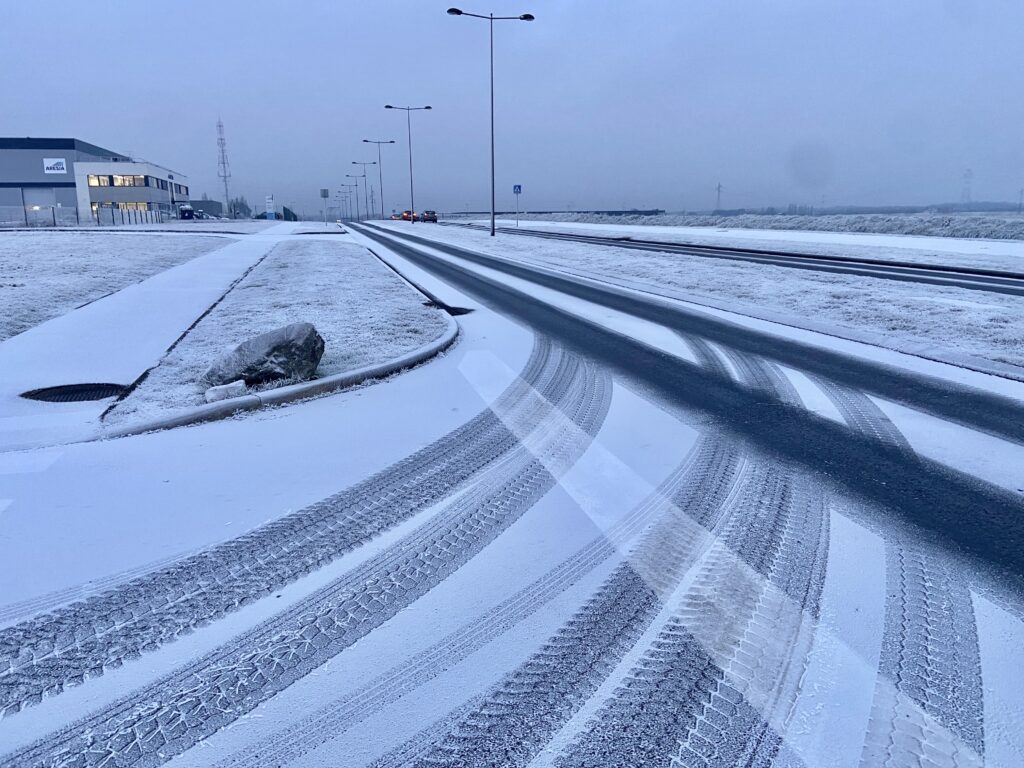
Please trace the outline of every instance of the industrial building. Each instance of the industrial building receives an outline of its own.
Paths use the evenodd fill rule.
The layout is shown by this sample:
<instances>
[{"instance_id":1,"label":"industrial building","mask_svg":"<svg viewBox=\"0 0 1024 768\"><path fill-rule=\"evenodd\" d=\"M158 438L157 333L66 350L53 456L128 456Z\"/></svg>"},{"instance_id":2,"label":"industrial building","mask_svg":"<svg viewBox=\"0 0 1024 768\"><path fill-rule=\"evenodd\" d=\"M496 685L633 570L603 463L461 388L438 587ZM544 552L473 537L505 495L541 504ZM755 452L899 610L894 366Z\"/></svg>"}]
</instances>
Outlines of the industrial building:
<instances>
[{"instance_id":1,"label":"industrial building","mask_svg":"<svg viewBox=\"0 0 1024 768\"><path fill-rule=\"evenodd\" d=\"M150 162L134 160L127 156L74 138L0 138L0 226L25 226L109 224L157 222L178 215L180 206L189 202L188 179L181 174Z\"/></svg>"}]
</instances>

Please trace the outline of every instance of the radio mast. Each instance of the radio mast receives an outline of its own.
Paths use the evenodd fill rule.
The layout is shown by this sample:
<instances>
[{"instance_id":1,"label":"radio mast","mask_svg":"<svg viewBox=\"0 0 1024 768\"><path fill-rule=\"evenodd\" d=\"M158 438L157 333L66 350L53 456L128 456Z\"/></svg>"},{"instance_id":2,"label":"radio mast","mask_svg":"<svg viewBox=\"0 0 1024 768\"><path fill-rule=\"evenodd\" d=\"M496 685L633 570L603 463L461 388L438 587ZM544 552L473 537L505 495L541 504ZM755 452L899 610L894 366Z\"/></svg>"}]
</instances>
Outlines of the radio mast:
<instances>
[{"instance_id":1,"label":"radio mast","mask_svg":"<svg viewBox=\"0 0 1024 768\"><path fill-rule=\"evenodd\" d=\"M222 122L219 117L217 124L218 166L218 176L222 181L224 185L224 200L225 210L230 218L234 219L234 213L231 209L231 203L229 195L228 181L231 177L226 148L226 140L224 134L224 127Z\"/></svg>"}]
</instances>

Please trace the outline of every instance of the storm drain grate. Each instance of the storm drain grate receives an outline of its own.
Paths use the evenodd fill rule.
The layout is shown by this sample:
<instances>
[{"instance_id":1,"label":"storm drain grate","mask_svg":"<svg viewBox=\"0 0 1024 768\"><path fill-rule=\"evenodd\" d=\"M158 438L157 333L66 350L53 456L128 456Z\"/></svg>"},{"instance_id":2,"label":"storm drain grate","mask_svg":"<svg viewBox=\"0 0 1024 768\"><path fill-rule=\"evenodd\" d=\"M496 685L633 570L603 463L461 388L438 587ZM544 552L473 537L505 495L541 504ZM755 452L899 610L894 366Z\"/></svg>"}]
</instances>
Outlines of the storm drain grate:
<instances>
[{"instance_id":1,"label":"storm drain grate","mask_svg":"<svg viewBox=\"0 0 1024 768\"><path fill-rule=\"evenodd\" d=\"M21 397L34 400L48 402L75 402L100 400L124 394L127 389L124 385L108 383L88 383L84 384L63 385L36 389L23 393Z\"/></svg>"}]
</instances>

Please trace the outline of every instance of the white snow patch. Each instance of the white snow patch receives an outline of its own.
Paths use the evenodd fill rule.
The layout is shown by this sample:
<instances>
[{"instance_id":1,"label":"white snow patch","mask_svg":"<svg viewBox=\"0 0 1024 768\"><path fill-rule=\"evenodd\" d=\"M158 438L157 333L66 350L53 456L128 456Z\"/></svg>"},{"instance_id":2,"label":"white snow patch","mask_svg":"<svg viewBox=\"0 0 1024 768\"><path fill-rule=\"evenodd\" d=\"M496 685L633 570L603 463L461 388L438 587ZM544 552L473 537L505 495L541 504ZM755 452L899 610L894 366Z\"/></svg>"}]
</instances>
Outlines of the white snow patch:
<instances>
[{"instance_id":1,"label":"white snow patch","mask_svg":"<svg viewBox=\"0 0 1024 768\"><path fill-rule=\"evenodd\" d=\"M120 234L97 232L17 232L0 233L0 337L0 341L145 278L225 245L227 241L217 237L170 237L159 234Z\"/></svg>"},{"instance_id":2,"label":"white snow patch","mask_svg":"<svg viewBox=\"0 0 1024 768\"><path fill-rule=\"evenodd\" d=\"M789 380L796 390L805 407L810 411L824 417L845 425L846 423L840 412L832 401L815 382L802 372L782 365L777 366Z\"/></svg>"},{"instance_id":3,"label":"white snow patch","mask_svg":"<svg viewBox=\"0 0 1024 768\"><path fill-rule=\"evenodd\" d=\"M870 718L884 628L886 591L885 544L881 538L833 510L830 515L830 537L826 577L821 599L821 613L796 704L784 736L788 746L809 766L854 767L859 766L864 739Z\"/></svg>"},{"instance_id":4,"label":"white snow patch","mask_svg":"<svg viewBox=\"0 0 1024 768\"><path fill-rule=\"evenodd\" d=\"M1024 625L1015 617L979 594L972 592L978 636L983 684L985 765L1010 767L1024 765L1024 710L1021 698L1024 687Z\"/></svg>"},{"instance_id":5,"label":"white snow patch","mask_svg":"<svg viewBox=\"0 0 1024 768\"><path fill-rule=\"evenodd\" d=\"M1024 446L955 424L875 396L869 395L919 454L1012 491L1024 491Z\"/></svg>"}]
</instances>

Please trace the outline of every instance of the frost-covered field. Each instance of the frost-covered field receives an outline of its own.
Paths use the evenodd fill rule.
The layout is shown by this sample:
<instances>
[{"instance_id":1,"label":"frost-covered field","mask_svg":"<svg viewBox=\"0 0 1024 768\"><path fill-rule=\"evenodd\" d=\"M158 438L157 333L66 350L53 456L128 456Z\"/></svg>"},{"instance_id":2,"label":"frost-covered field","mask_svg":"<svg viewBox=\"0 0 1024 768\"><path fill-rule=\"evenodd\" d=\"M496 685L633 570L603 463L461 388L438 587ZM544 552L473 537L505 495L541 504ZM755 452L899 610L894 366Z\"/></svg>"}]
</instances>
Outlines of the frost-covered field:
<instances>
[{"instance_id":1,"label":"frost-covered field","mask_svg":"<svg viewBox=\"0 0 1024 768\"><path fill-rule=\"evenodd\" d=\"M723 216L668 213L654 216L616 216L588 213L561 213L557 214L529 214L531 219L565 222L652 225L680 227L721 227L733 229L796 230L830 232L852 232L915 235L960 238L974 238L1024 240L1024 216L993 214L882 214L809 216L805 215L753 215Z\"/></svg>"},{"instance_id":2,"label":"frost-covered field","mask_svg":"<svg viewBox=\"0 0 1024 768\"><path fill-rule=\"evenodd\" d=\"M627 238L663 242L734 248L761 249L858 259L873 259L887 261L955 266L1016 272L1024 272L1024 241L993 240L864 233L835 233L811 231L735 229L622 224L575 223L521 220L521 227L538 230L605 237ZM514 226L514 220L499 220L499 226ZM476 219L465 222L486 226L486 221Z\"/></svg>"},{"instance_id":3,"label":"frost-covered field","mask_svg":"<svg viewBox=\"0 0 1024 768\"><path fill-rule=\"evenodd\" d=\"M216 237L181 237L156 234L117 234L101 232L0 232L0 330L0 341L133 283L222 246L231 241Z\"/></svg>"},{"instance_id":4,"label":"frost-covered field","mask_svg":"<svg viewBox=\"0 0 1024 768\"><path fill-rule=\"evenodd\" d=\"M324 376L386 361L437 338L447 326L444 314L423 305L423 298L366 250L350 243L318 239L289 240L277 246L246 278L169 353L136 390L108 416L105 423L119 425L156 418L203 404L203 387L199 384L202 375L215 360L249 337L295 322L311 322L325 339L326 348L317 373Z\"/></svg>"},{"instance_id":5,"label":"frost-covered field","mask_svg":"<svg viewBox=\"0 0 1024 768\"><path fill-rule=\"evenodd\" d=\"M844 328L864 332L890 348L914 352L927 348L947 350L1024 367L1024 304L1019 297L970 290L699 257L594 246L519 236L503 236L495 242L485 232L452 227L419 230L445 241L510 258L519 258L577 272L585 272L613 279L624 278L652 286L655 291L667 289L738 312L758 316L764 311L785 315L793 325L806 327L807 322L832 326L840 336Z\"/></svg>"}]
</instances>

